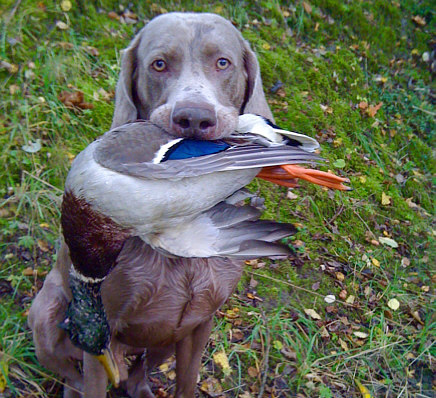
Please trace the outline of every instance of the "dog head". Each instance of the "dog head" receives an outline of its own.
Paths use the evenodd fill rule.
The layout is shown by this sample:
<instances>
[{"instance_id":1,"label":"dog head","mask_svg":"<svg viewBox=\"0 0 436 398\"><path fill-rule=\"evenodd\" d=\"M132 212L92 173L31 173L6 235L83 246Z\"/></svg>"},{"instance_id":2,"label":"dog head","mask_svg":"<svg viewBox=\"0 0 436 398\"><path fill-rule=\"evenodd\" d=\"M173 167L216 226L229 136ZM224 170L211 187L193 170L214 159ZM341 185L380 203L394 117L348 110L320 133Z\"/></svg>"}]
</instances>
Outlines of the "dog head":
<instances>
[{"instance_id":1,"label":"dog head","mask_svg":"<svg viewBox=\"0 0 436 398\"><path fill-rule=\"evenodd\" d=\"M124 52L122 57L120 77L116 89L116 101L112 128L137 119L148 119L161 126L174 135L180 137L194 137L200 139L218 139L231 133L237 125L238 115L244 113L257 113L269 118L272 116L263 93L258 63L254 53L236 28L228 21L218 15L189 13L168 13L155 18L142 29Z\"/></svg>"}]
</instances>

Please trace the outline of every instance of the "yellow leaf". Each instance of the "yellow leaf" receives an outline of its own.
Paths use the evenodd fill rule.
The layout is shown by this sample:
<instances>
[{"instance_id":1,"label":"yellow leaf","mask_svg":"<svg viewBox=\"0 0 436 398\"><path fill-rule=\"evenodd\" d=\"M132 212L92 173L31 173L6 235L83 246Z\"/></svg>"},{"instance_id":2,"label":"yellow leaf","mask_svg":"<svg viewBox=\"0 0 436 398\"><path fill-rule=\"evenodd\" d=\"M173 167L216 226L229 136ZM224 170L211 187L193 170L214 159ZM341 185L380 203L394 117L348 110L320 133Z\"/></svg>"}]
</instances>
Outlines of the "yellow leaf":
<instances>
[{"instance_id":1,"label":"yellow leaf","mask_svg":"<svg viewBox=\"0 0 436 398\"><path fill-rule=\"evenodd\" d=\"M360 176L359 179L362 184L365 184L367 179L366 176Z\"/></svg>"},{"instance_id":2,"label":"yellow leaf","mask_svg":"<svg viewBox=\"0 0 436 398\"><path fill-rule=\"evenodd\" d=\"M0 393L3 393L5 390L7 386L7 382L6 378L8 375L8 373L9 371L7 362L1 361L0 362Z\"/></svg>"},{"instance_id":3,"label":"yellow leaf","mask_svg":"<svg viewBox=\"0 0 436 398\"><path fill-rule=\"evenodd\" d=\"M389 308L390 308L395 311L399 309L400 305L399 301L397 299L393 298L394 299L390 299L387 304Z\"/></svg>"},{"instance_id":4,"label":"yellow leaf","mask_svg":"<svg viewBox=\"0 0 436 398\"><path fill-rule=\"evenodd\" d=\"M230 367L226 353L224 351L217 353L213 354L213 359L216 364L222 369L223 373L227 376L231 373L232 369Z\"/></svg>"},{"instance_id":5,"label":"yellow leaf","mask_svg":"<svg viewBox=\"0 0 436 398\"><path fill-rule=\"evenodd\" d=\"M344 281L345 277L345 275L341 272L336 272L336 277L340 282Z\"/></svg>"},{"instance_id":6,"label":"yellow leaf","mask_svg":"<svg viewBox=\"0 0 436 398\"><path fill-rule=\"evenodd\" d=\"M386 194L383 191L382 196L382 197L381 201L382 205L386 206L391 204L391 197Z\"/></svg>"},{"instance_id":7,"label":"yellow leaf","mask_svg":"<svg viewBox=\"0 0 436 398\"><path fill-rule=\"evenodd\" d=\"M63 0L61 3L61 7L62 11L67 12L72 8L72 6L71 1L67 0Z\"/></svg>"},{"instance_id":8,"label":"yellow leaf","mask_svg":"<svg viewBox=\"0 0 436 398\"><path fill-rule=\"evenodd\" d=\"M361 394L362 394L362 398L373 398L371 394L368 389L364 386L356 379L355 378L355 382L357 386L358 387Z\"/></svg>"},{"instance_id":9,"label":"yellow leaf","mask_svg":"<svg viewBox=\"0 0 436 398\"><path fill-rule=\"evenodd\" d=\"M371 260L372 264L376 267L380 267L380 263L376 258L372 258Z\"/></svg>"},{"instance_id":10,"label":"yellow leaf","mask_svg":"<svg viewBox=\"0 0 436 398\"><path fill-rule=\"evenodd\" d=\"M263 49L269 51L271 47L268 43L264 43L262 46Z\"/></svg>"}]
</instances>

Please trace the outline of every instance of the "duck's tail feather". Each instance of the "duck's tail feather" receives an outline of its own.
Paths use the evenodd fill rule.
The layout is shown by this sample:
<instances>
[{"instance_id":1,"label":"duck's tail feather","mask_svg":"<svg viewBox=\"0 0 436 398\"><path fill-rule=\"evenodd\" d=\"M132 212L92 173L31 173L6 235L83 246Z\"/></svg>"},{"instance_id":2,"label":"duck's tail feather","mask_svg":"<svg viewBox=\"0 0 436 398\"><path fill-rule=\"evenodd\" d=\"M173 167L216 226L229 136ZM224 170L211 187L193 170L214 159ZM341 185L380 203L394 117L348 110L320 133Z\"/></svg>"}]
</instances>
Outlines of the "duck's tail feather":
<instances>
[{"instance_id":1,"label":"duck's tail feather","mask_svg":"<svg viewBox=\"0 0 436 398\"><path fill-rule=\"evenodd\" d=\"M148 243L161 252L180 257L226 257L238 259L251 259L261 257L285 256L291 254L291 250L285 245L275 242L295 233L295 227L291 224L279 223L268 220L259 220L261 212L250 205L236 206L222 202L195 219L173 228L169 228L161 233L150 238L143 237Z\"/></svg>"},{"instance_id":2,"label":"duck's tail feather","mask_svg":"<svg viewBox=\"0 0 436 398\"><path fill-rule=\"evenodd\" d=\"M351 188L342 184L350 181L346 178L340 177L330 172L326 172L318 170L305 168L294 164L293 165L285 165L268 167L264 167L256 177L281 185L289 187L295 187L297 184L297 179L303 179L307 181L333 189L342 190L351 190Z\"/></svg>"}]
</instances>

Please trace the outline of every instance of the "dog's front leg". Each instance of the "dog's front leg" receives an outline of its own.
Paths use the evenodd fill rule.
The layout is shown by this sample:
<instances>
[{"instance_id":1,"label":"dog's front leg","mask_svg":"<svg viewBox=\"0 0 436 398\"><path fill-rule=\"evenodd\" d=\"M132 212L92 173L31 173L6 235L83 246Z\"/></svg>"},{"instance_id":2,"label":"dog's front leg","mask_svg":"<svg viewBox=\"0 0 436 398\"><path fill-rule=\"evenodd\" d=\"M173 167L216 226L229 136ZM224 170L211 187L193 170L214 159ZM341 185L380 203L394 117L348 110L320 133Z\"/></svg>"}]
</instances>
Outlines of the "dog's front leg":
<instances>
[{"instance_id":1,"label":"dog's front leg","mask_svg":"<svg viewBox=\"0 0 436 398\"><path fill-rule=\"evenodd\" d=\"M103 367L96 357L85 352L84 351L83 360L84 388L84 398L106 398L106 390L108 382L107 374Z\"/></svg>"},{"instance_id":2,"label":"dog's front leg","mask_svg":"<svg viewBox=\"0 0 436 398\"><path fill-rule=\"evenodd\" d=\"M213 324L212 317L201 324L190 334L176 344L176 378L177 376L176 398L191 398L195 396L195 389L203 351L208 340Z\"/></svg>"}]
</instances>

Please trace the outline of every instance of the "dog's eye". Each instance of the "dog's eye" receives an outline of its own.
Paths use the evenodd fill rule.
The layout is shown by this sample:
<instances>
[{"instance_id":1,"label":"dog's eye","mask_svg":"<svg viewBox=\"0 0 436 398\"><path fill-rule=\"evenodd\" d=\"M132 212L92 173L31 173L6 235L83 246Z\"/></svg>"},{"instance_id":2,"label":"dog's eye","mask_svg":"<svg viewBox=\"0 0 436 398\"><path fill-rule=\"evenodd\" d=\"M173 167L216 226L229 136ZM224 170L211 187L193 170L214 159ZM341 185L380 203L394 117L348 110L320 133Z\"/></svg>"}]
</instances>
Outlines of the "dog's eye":
<instances>
[{"instance_id":1,"label":"dog's eye","mask_svg":"<svg viewBox=\"0 0 436 398\"><path fill-rule=\"evenodd\" d=\"M224 58L221 58L217 60L216 65L218 69L223 70L227 69L230 65L230 61L228 59Z\"/></svg>"},{"instance_id":2,"label":"dog's eye","mask_svg":"<svg viewBox=\"0 0 436 398\"><path fill-rule=\"evenodd\" d=\"M157 71L157 72L161 72L165 70L167 65L166 66L166 62L160 59L156 60L152 63L152 65L153 69Z\"/></svg>"}]
</instances>

